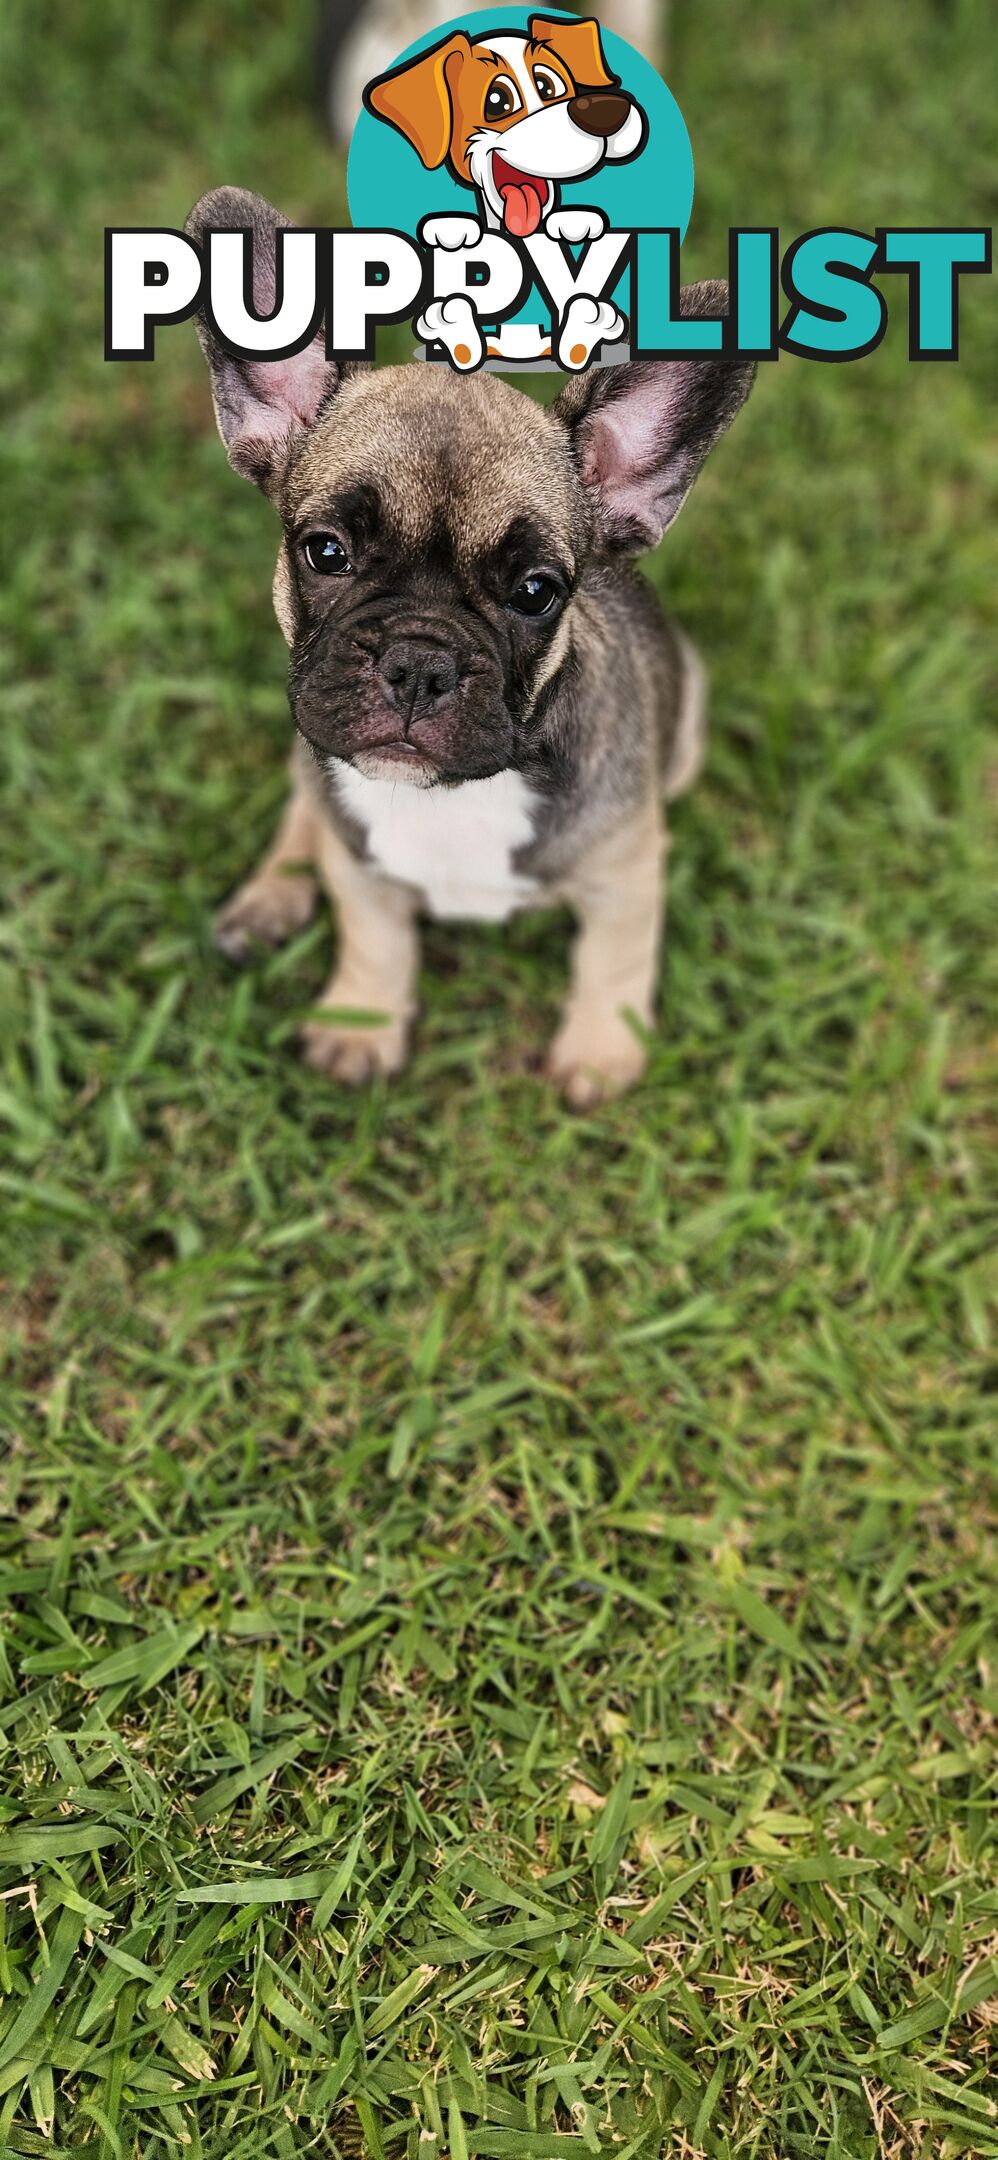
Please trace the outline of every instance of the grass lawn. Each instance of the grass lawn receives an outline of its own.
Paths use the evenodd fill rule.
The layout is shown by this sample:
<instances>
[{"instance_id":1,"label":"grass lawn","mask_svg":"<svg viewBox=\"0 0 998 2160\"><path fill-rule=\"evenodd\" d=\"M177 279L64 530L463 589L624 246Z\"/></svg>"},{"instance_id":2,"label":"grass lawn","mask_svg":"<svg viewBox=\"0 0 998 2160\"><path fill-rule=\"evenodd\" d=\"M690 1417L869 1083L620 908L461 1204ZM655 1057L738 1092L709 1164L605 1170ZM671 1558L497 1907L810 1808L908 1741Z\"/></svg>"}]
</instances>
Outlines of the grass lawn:
<instances>
[{"instance_id":1,"label":"grass lawn","mask_svg":"<svg viewBox=\"0 0 998 2160\"><path fill-rule=\"evenodd\" d=\"M100 343L102 225L180 222L202 188L226 180L257 187L305 221L336 221L343 181L306 108L306 0L108 0L99 8L9 0L3 37L2 588L3 809L0 1583L0 2154L162 2160L324 2155L899 2160L998 2155L987 2046L996 2008L988 1647L994 1624L987 1250L994 1219L993 747L996 449L987 402L998 364L993 286L964 281L960 365L909 365L903 280L885 344L861 364L771 366L650 571L713 664L714 732L706 782L676 811L662 1028L642 1087L590 1117L565 1114L536 1073L565 977L565 922L429 930L418 1050L401 1082L356 1097L299 1067L294 1031L328 971L328 923L236 977L211 949L210 915L270 833L289 735L281 641L266 598L276 536L268 505L227 471L192 330L163 333L156 366L105 367ZM993 189L995 20L989 0L675 1L671 69L699 159L688 275L723 269L728 223L973 223Z\"/></svg>"}]
</instances>

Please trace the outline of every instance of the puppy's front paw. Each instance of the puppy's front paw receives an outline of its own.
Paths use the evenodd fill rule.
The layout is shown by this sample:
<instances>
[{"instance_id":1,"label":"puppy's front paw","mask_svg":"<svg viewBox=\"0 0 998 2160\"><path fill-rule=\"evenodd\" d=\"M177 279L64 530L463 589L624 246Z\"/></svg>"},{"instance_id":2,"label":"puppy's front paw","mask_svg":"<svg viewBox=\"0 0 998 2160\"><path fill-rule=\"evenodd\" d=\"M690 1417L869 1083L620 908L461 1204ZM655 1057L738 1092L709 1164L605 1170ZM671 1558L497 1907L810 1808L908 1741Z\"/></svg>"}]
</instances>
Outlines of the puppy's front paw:
<instances>
[{"instance_id":1,"label":"puppy's front paw","mask_svg":"<svg viewBox=\"0 0 998 2160\"><path fill-rule=\"evenodd\" d=\"M440 248L448 252L477 245L481 238L481 227L477 220L467 215L439 214L424 219L420 227L420 241L429 248Z\"/></svg>"},{"instance_id":2,"label":"puppy's front paw","mask_svg":"<svg viewBox=\"0 0 998 2160\"><path fill-rule=\"evenodd\" d=\"M277 947L306 926L314 911L316 900L316 885L313 878L303 873L274 873L257 876L240 888L217 914L213 928L215 946L230 960L240 963L249 957L254 946Z\"/></svg>"},{"instance_id":3,"label":"puppy's front paw","mask_svg":"<svg viewBox=\"0 0 998 2160\"><path fill-rule=\"evenodd\" d=\"M553 209L544 222L544 232L553 239L566 241L570 244L579 244L600 237L606 229L606 219L598 209L586 207L566 207Z\"/></svg>"},{"instance_id":4,"label":"puppy's front paw","mask_svg":"<svg viewBox=\"0 0 998 2160\"><path fill-rule=\"evenodd\" d=\"M551 1046L546 1071L571 1107L584 1110L623 1092L639 1080L646 1064L646 1047L621 1016L614 1015L596 1022L568 1015Z\"/></svg>"},{"instance_id":5,"label":"puppy's front paw","mask_svg":"<svg viewBox=\"0 0 998 2160\"><path fill-rule=\"evenodd\" d=\"M404 1022L387 1017L383 1023L375 1025L351 1025L333 1020L317 1019L306 1023L301 1030L302 1057L307 1066L349 1085L363 1085L381 1076L388 1076L401 1070L406 1060L408 1044L408 1030Z\"/></svg>"}]
</instances>

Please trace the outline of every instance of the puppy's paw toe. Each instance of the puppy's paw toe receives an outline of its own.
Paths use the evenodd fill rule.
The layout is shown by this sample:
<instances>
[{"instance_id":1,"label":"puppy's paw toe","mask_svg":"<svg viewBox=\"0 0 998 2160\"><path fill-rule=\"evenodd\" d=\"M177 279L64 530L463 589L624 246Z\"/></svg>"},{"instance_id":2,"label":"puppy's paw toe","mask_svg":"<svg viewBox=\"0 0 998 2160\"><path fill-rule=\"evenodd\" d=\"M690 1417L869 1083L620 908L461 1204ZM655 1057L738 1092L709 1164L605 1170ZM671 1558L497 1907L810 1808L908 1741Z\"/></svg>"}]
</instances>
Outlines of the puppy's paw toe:
<instances>
[{"instance_id":1,"label":"puppy's paw toe","mask_svg":"<svg viewBox=\"0 0 998 2160\"><path fill-rule=\"evenodd\" d=\"M585 206L556 208L549 213L544 223L544 231L552 238L578 244L600 237L606 231L606 219L599 210Z\"/></svg>"},{"instance_id":2,"label":"puppy's paw toe","mask_svg":"<svg viewBox=\"0 0 998 2160\"><path fill-rule=\"evenodd\" d=\"M317 1020L305 1024L301 1031L302 1060L310 1069L321 1072L347 1085L360 1086L398 1072L406 1062L407 1038L405 1027L389 1021L382 1027L342 1026Z\"/></svg>"},{"instance_id":3,"label":"puppy's paw toe","mask_svg":"<svg viewBox=\"0 0 998 2160\"><path fill-rule=\"evenodd\" d=\"M277 947L307 925L317 901L314 879L307 876L289 874L256 879L240 889L219 912L214 921L213 934L216 948L233 962L246 961L255 946Z\"/></svg>"},{"instance_id":4,"label":"puppy's paw toe","mask_svg":"<svg viewBox=\"0 0 998 2160\"><path fill-rule=\"evenodd\" d=\"M420 238L425 246L450 251L476 246L481 238L481 227L478 221L470 216L457 214L439 214L424 219L420 231Z\"/></svg>"},{"instance_id":5,"label":"puppy's paw toe","mask_svg":"<svg viewBox=\"0 0 998 2160\"><path fill-rule=\"evenodd\" d=\"M569 1106L576 1109L587 1109L624 1092L641 1078L646 1062L646 1051L640 1040L628 1030L617 1030L603 1038L581 1035L573 1029L564 1029L552 1044L547 1063L548 1076L559 1089Z\"/></svg>"}]
</instances>

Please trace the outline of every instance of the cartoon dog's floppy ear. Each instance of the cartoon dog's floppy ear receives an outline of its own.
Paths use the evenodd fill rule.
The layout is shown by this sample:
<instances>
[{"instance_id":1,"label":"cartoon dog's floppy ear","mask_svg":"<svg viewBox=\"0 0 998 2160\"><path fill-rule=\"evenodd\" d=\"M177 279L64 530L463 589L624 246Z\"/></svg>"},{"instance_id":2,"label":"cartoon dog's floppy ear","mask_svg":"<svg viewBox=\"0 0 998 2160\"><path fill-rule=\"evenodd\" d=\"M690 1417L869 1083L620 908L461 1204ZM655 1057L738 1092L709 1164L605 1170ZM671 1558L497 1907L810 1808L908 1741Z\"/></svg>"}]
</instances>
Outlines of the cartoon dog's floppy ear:
<instances>
[{"instance_id":1,"label":"cartoon dog's floppy ear","mask_svg":"<svg viewBox=\"0 0 998 2160\"><path fill-rule=\"evenodd\" d=\"M365 89L364 102L370 112L396 128L416 150L425 169L431 170L443 165L451 147L453 132L453 93L459 73L471 51L471 42L464 32L458 32L373 81Z\"/></svg>"},{"instance_id":2,"label":"cartoon dog's floppy ear","mask_svg":"<svg viewBox=\"0 0 998 2160\"><path fill-rule=\"evenodd\" d=\"M547 46L568 68L576 87L594 88L615 85L619 79L608 71L602 49L598 22L590 17L569 22L534 16L530 18L529 31L532 39Z\"/></svg>"}]
</instances>

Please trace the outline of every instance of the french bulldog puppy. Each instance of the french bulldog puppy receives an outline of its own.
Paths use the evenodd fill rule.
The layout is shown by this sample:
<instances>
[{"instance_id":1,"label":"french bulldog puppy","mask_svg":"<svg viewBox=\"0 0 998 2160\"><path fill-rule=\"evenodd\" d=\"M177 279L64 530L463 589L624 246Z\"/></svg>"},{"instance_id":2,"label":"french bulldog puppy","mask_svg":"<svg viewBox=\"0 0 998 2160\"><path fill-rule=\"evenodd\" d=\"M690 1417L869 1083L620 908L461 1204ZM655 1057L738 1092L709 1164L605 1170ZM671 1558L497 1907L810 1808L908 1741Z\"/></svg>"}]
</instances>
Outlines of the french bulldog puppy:
<instances>
[{"instance_id":1,"label":"french bulldog puppy","mask_svg":"<svg viewBox=\"0 0 998 2160\"><path fill-rule=\"evenodd\" d=\"M578 921L570 992L547 1068L570 1102L584 1107L635 1082L645 1063L663 918L664 804L689 788L703 759L705 704L701 664L628 559L656 543L681 508L705 458L750 391L751 363L692 361L618 365L573 378L547 411L494 375L456 376L443 366L339 367L326 361L321 337L291 360L258 363L229 356L202 317L198 325L229 463L268 494L284 524L272 596L290 651L289 697L297 735L290 799L271 851L218 917L217 943L233 959L297 932L314 911L317 879L335 903L339 927L338 964L321 1002L331 1013L304 1028L305 1059L344 1082L398 1071L406 1058L415 1010L419 914L497 920L526 907L568 903ZM259 197L223 188L200 199L187 230L252 229L256 312L273 311L276 212ZM726 289L709 283L683 292L684 314L723 313Z\"/></svg>"}]
</instances>

